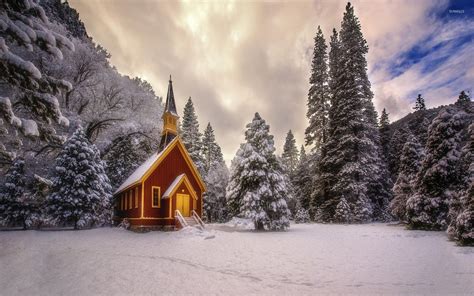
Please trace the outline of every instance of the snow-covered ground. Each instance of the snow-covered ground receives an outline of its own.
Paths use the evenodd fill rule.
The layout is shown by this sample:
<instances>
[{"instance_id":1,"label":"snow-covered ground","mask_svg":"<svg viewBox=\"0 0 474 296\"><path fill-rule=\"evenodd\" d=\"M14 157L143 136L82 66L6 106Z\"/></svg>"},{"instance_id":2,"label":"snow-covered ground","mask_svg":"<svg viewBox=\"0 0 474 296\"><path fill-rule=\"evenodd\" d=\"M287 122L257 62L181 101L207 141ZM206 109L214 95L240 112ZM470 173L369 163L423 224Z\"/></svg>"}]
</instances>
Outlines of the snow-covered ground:
<instances>
[{"instance_id":1,"label":"snow-covered ground","mask_svg":"<svg viewBox=\"0 0 474 296\"><path fill-rule=\"evenodd\" d=\"M53 295L57 294L78 295L107 294L121 295L126 294L254 294L358 294L471 294L474 290L474 248L456 246L441 232L408 231L400 227L381 224L353 225L348 226L312 224L308 225L293 225L288 232L259 233L244 231L234 231L236 227L212 225L211 235L197 235L193 231L175 232L155 232L139 234L115 228L109 228L80 231L28 231L0 232L0 295Z\"/></svg>"}]
</instances>

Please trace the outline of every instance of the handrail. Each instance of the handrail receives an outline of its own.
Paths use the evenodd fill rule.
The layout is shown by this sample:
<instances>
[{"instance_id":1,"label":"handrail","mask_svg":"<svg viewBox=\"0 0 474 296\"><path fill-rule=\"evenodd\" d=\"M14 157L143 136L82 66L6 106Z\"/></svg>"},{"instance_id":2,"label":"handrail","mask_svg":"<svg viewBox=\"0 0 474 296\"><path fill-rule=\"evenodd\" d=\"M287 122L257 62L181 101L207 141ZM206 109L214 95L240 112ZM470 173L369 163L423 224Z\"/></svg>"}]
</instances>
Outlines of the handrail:
<instances>
[{"instance_id":1,"label":"handrail","mask_svg":"<svg viewBox=\"0 0 474 296\"><path fill-rule=\"evenodd\" d=\"M205 224L204 223L195 210L192 210L192 215L195 220L200 224L203 229L205 228Z\"/></svg>"},{"instance_id":2,"label":"handrail","mask_svg":"<svg viewBox=\"0 0 474 296\"><path fill-rule=\"evenodd\" d=\"M183 228L188 226L187 222L186 221L182 215L179 210L175 210L175 218L178 218L178 220L183 227Z\"/></svg>"}]
</instances>

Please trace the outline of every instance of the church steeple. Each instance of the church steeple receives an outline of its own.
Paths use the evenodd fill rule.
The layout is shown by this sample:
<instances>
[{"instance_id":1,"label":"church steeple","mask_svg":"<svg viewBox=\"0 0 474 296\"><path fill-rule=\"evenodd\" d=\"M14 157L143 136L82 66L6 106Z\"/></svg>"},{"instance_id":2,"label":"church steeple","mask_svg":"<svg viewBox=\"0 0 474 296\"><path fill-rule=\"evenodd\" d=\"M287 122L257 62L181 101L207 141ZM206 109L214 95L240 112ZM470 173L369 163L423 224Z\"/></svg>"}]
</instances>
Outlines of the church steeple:
<instances>
[{"instance_id":1,"label":"church steeple","mask_svg":"<svg viewBox=\"0 0 474 296\"><path fill-rule=\"evenodd\" d=\"M179 117L177 114L172 83L171 76L170 74L170 78L169 82L167 95L164 112L162 117L163 121L163 127L159 150L163 150L178 134L178 130L177 126Z\"/></svg>"}]
</instances>

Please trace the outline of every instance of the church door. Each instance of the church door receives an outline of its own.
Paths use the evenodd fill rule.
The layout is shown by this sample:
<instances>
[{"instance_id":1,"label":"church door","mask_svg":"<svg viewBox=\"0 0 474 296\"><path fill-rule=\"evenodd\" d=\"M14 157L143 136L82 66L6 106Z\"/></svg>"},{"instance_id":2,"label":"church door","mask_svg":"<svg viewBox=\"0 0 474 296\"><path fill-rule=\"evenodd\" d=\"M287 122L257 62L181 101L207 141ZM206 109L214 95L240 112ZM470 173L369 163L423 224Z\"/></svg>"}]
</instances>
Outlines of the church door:
<instances>
[{"instance_id":1,"label":"church door","mask_svg":"<svg viewBox=\"0 0 474 296\"><path fill-rule=\"evenodd\" d=\"M176 209L180 211L181 214L185 217L189 217L190 215L190 196L187 194L177 194L176 197Z\"/></svg>"}]
</instances>

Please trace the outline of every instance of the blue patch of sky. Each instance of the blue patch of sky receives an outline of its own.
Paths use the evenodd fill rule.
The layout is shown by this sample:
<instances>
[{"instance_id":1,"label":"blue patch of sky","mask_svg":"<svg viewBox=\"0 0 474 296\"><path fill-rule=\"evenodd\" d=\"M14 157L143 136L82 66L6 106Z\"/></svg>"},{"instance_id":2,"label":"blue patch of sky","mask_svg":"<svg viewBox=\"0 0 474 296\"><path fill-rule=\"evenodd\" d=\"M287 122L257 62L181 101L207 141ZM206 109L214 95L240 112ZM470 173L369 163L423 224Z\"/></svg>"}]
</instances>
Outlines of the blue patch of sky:
<instances>
[{"instance_id":1,"label":"blue patch of sky","mask_svg":"<svg viewBox=\"0 0 474 296\"><path fill-rule=\"evenodd\" d=\"M440 66L453 54L466 43L473 42L474 38L474 32L465 35L461 35L457 38L441 42L436 42L437 36L432 34L426 38L419 41L417 45L400 54L389 68L390 75L394 78L402 74L413 65L418 63L428 56L437 53L445 53L438 57L429 61L429 63L424 64L421 70L423 74L429 72L436 70ZM439 7L428 13L429 17L433 18L438 22L446 24L453 21L461 21L465 19L474 19L474 0L457 0L451 1L445 6ZM424 45L433 43L435 46L429 47Z\"/></svg>"}]
</instances>

